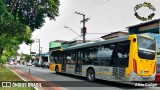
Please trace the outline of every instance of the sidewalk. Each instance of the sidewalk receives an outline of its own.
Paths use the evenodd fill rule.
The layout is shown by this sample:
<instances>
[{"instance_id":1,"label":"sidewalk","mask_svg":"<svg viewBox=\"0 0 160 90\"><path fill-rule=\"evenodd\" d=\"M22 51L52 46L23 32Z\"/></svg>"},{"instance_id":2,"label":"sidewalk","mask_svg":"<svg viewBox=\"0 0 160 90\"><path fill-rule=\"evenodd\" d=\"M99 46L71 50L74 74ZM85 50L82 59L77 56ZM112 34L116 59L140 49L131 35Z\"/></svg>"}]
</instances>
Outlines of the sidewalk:
<instances>
[{"instance_id":1,"label":"sidewalk","mask_svg":"<svg viewBox=\"0 0 160 90\"><path fill-rule=\"evenodd\" d=\"M46 81L42 79L35 76L30 75L30 74L17 69L9 66L7 66L8 68L16 74L22 79L25 81ZM54 87L37 87L34 89L41 90L64 90L60 87L57 87L59 86L52 83L46 83L51 85L48 86L56 86Z\"/></svg>"}]
</instances>

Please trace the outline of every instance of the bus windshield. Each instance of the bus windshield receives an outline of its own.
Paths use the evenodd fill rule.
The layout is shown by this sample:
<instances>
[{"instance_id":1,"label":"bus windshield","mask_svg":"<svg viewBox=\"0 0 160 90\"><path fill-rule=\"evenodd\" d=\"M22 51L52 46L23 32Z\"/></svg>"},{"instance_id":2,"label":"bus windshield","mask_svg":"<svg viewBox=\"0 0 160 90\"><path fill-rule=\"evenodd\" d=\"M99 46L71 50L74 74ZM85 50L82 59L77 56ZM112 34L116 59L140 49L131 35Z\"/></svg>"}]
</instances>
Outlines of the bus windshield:
<instances>
[{"instance_id":1,"label":"bus windshield","mask_svg":"<svg viewBox=\"0 0 160 90\"><path fill-rule=\"evenodd\" d=\"M145 59L154 60L155 57L156 43L154 40L144 37L140 36L138 36L138 54L139 58Z\"/></svg>"}]
</instances>

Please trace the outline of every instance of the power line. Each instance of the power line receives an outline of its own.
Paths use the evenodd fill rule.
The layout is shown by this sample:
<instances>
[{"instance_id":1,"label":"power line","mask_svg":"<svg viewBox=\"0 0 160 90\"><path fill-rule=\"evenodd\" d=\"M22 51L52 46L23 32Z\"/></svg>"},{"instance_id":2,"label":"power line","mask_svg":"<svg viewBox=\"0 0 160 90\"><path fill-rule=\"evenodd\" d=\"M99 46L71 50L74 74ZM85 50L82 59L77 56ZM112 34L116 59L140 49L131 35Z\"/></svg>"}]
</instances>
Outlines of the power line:
<instances>
[{"instance_id":1,"label":"power line","mask_svg":"<svg viewBox=\"0 0 160 90\"><path fill-rule=\"evenodd\" d=\"M86 12L91 11L92 8L95 8L104 4L109 1L111 0L95 0L89 3L91 4L87 5L90 7L86 8L85 7Z\"/></svg>"},{"instance_id":2,"label":"power line","mask_svg":"<svg viewBox=\"0 0 160 90\"><path fill-rule=\"evenodd\" d=\"M73 21L74 16L73 18L74 14L73 13L71 14L60 22L61 23L58 23L57 27L56 25L57 30L61 29L64 25L69 23L69 22ZM108 1L104 0L95 0L93 1L92 1L90 5L85 5L88 6L94 6L92 7L91 8L95 7L96 5L96 7L101 5L98 4L104 3L103 4L111 0L106 0ZM89 9L90 11L90 7L86 7L87 8L83 8L84 11L85 9L88 13Z\"/></svg>"},{"instance_id":3,"label":"power line","mask_svg":"<svg viewBox=\"0 0 160 90\"><path fill-rule=\"evenodd\" d=\"M80 36L77 37L72 39L73 40L75 40L80 37L82 38L81 34Z\"/></svg>"},{"instance_id":4,"label":"power line","mask_svg":"<svg viewBox=\"0 0 160 90\"><path fill-rule=\"evenodd\" d=\"M104 0L99 3L97 3L97 5L92 6L95 8L100 6L106 3L107 2L111 1L109 0Z\"/></svg>"},{"instance_id":5,"label":"power line","mask_svg":"<svg viewBox=\"0 0 160 90\"><path fill-rule=\"evenodd\" d=\"M62 22L63 24L65 20L66 21L71 18L74 14L75 13L71 13L71 14L67 16L62 20L60 21L56 27L58 27Z\"/></svg>"},{"instance_id":6,"label":"power line","mask_svg":"<svg viewBox=\"0 0 160 90\"><path fill-rule=\"evenodd\" d=\"M85 33L88 34L109 34L107 33Z\"/></svg>"},{"instance_id":7,"label":"power line","mask_svg":"<svg viewBox=\"0 0 160 90\"><path fill-rule=\"evenodd\" d=\"M62 26L66 25L65 24L70 22L71 21L72 21L74 14L73 13L71 14L60 22L56 27L57 29L58 27L58 31L61 27L62 29Z\"/></svg>"},{"instance_id":8,"label":"power line","mask_svg":"<svg viewBox=\"0 0 160 90\"><path fill-rule=\"evenodd\" d=\"M74 14L73 13L71 14L60 22L56 27L57 28L59 28L57 30L61 29L65 24L71 22L72 21L74 17L73 18ZM101 0L97 1L99 0L95 0L93 1L92 1L90 5L85 5L88 6L93 6L91 7L84 8L87 12L91 9L89 8L92 8L96 6L96 7L101 5L98 4L102 4L100 3L104 4L109 1L111 0L106 0L108 1L104 0Z\"/></svg>"},{"instance_id":9,"label":"power line","mask_svg":"<svg viewBox=\"0 0 160 90\"><path fill-rule=\"evenodd\" d=\"M95 0L97 1L92 1L93 3L89 6L92 7L106 0Z\"/></svg>"},{"instance_id":10,"label":"power line","mask_svg":"<svg viewBox=\"0 0 160 90\"><path fill-rule=\"evenodd\" d=\"M77 32L70 28L71 27L64 26L64 28L67 28L79 36L80 36Z\"/></svg>"}]
</instances>

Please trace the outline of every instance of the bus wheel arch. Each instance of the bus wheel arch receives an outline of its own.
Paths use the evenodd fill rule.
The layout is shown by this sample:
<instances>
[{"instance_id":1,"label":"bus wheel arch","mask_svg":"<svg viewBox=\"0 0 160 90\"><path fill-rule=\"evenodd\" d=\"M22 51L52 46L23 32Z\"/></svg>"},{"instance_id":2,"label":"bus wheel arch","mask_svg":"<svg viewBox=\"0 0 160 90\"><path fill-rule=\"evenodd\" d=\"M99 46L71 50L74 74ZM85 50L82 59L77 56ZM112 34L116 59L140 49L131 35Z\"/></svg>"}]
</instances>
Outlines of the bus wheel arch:
<instances>
[{"instance_id":1,"label":"bus wheel arch","mask_svg":"<svg viewBox=\"0 0 160 90\"><path fill-rule=\"evenodd\" d=\"M95 79L95 71L93 67L89 67L87 70L86 75L88 81L94 81Z\"/></svg>"}]
</instances>

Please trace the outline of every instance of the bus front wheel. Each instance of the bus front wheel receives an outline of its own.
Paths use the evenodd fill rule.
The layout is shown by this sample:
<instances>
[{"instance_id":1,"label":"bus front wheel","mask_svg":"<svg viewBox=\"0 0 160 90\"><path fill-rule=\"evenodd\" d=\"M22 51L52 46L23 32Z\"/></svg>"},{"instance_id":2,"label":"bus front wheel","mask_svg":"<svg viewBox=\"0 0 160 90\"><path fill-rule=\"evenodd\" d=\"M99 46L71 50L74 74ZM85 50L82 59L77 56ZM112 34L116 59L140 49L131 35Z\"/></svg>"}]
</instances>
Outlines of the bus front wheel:
<instances>
[{"instance_id":1,"label":"bus front wheel","mask_svg":"<svg viewBox=\"0 0 160 90\"><path fill-rule=\"evenodd\" d=\"M93 69L89 69L87 72L87 77L88 81L94 81L95 79L95 71Z\"/></svg>"},{"instance_id":2,"label":"bus front wheel","mask_svg":"<svg viewBox=\"0 0 160 90\"><path fill-rule=\"evenodd\" d=\"M58 66L56 66L55 69L56 74L58 74L59 68L58 70Z\"/></svg>"}]
</instances>

